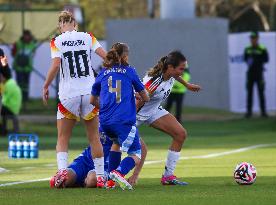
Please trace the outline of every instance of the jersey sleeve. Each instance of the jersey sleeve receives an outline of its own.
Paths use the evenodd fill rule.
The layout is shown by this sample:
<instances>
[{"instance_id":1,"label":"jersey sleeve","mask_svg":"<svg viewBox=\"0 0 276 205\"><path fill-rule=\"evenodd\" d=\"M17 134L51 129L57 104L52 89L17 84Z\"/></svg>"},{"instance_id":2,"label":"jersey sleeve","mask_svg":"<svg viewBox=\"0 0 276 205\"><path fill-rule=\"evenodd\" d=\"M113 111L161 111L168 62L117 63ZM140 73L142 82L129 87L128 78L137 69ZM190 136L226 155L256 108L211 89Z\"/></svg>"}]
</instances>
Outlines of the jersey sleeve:
<instances>
[{"instance_id":1,"label":"jersey sleeve","mask_svg":"<svg viewBox=\"0 0 276 205\"><path fill-rule=\"evenodd\" d=\"M99 96L100 94L101 88L101 84L102 76L101 74L97 76L95 82L92 87L91 95L95 96Z\"/></svg>"},{"instance_id":2,"label":"jersey sleeve","mask_svg":"<svg viewBox=\"0 0 276 205\"><path fill-rule=\"evenodd\" d=\"M61 52L57 46L56 43L56 38L53 38L50 43L51 53L51 58L55 58L57 57L61 58Z\"/></svg>"},{"instance_id":3,"label":"jersey sleeve","mask_svg":"<svg viewBox=\"0 0 276 205\"><path fill-rule=\"evenodd\" d=\"M97 48L102 47L100 43L99 43L94 35L90 32L88 34L90 35L91 39L91 49L95 52Z\"/></svg>"},{"instance_id":4,"label":"jersey sleeve","mask_svg":"<svg viewBox=\"0 0 276 205\"><path fill-rule=\"evenodd\" d=\"M144 86L140 79L139 78L137 73L135 69L132 69L132 83L134 88L136 92L140 92L144 90Z\"/></svg>"}]
</instances>

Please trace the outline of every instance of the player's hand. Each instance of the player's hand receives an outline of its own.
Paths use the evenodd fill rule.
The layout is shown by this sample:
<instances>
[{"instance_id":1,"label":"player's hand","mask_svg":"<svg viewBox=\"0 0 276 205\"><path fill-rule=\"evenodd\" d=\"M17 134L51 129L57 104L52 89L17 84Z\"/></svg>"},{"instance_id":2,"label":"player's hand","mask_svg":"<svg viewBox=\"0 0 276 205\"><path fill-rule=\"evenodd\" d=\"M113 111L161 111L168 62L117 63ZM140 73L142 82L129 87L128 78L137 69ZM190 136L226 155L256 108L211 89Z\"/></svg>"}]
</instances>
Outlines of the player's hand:
<instances>
[{"instance_id":1,"label":"player's hand","mask_svg":"<svg viewBox=\"0 0 276 205\"><path fill-rule=\"evenodd\" d=\"M130 186L133 186L137 184L138 180L138 176L134 175L133 175L129 177L127 181L132 185Z\"/></svg>"},{"instance_id":2,"label":"player's hand","mask_svg":"<svg viewBox=\"0 0 276 205\"><path fill-rule=\"evenodd\" d=\"M138 101L142 101L142 98L139 93L135 93L135 99Z\"/></svg>"},{"instance_id":3,"label":"player's hand","mask_svg":"<svg viewBox=\"0 0 276 205\"><path fill-rule=\"evenodd\" d=\"M49 96L49 92L48 87L43 87L43 101L44 105L47 105L48 103Z\"/></svg>"},{"instance_id":4,"label":"player's hand","mask_svg":"<svg viewBox=\"0 0 276 205\"><path fill-rule=\"evenodd\" d=\"M197 92L201 90L201 87L198 85L190 83L187 83L187 86L186 86L188 90L195 92Z\"/></svg>"},{"instance_id":5,"label":"player's hand","mask_svg":"<svg viewBox=\"0 0 276 205\"><path fill-rule=\"evenodd\" d=\"M3 56L5 57L0 57L0 61L2 66L5 67L8 63L8 61L7 56Z\"/></svg>"}]
</instances>

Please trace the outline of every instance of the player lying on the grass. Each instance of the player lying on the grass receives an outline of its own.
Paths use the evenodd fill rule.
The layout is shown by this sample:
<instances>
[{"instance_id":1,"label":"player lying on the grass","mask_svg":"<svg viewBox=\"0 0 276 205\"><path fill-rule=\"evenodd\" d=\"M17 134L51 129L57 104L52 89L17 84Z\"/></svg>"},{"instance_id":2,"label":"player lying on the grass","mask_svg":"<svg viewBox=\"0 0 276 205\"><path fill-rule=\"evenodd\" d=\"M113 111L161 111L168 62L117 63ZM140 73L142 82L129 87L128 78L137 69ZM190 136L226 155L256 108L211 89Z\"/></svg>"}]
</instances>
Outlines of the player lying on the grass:
<instances>
[{"instance_id":1,"label":"player lying on the grass","mask_svg":"<svg viewBox=\"0 0 276 205\"><path fill-rule=\"evenodd\" d=\"M144 123L169 135L172 137L172 142L169 148L164 172L161 179L161 183L164 185L174 185L178 184L183 185L188 184L184 182L180 182L174 174L175 167L179 159L182 146L187 136L187 132L174 116L164 109L160 105L169 95L175 80L180 82L190 90L196 92L200 90L200 86L186 82L180 77L187 65L187 61L183 54L179 51L173 51L166 56L161 58L153 68L149 70L143 81L144 85L150 96L150 101L145 103L139 99L137 95L137 106L136 125L137 127ZM139 173L143 165L146 155L146 148L140 163L135 169L133 174L129 180L129 184L135 184L138 178Z\"/></svg>"},{"instance_id":2,"label":"player lying on the grass","mask_svg":"<svg viewBox=\"0 0 276 205\"><path fill-rule=\"evenodd\" d=\"M141 148L138 131L135 125L136 121L136 108L133 88L141 96L141 101L145 102L149 100L149 99L143 85L138 76L134 68L128 64L128 55L129 49L127 45L123 43L115 43L107 54L103 64L104 67L97 77L92 89L91 103L100 108L99 116L102 129L113 142L109 156L109 173L110 178L118 183L122 189L132 189L132 187L124 177L131 170L140 162L141 154ZM128 156L121 161L121 151L128 153Z\"/></svg>"},{"instance_id":3,"label":"player lying on the grass","mask_svg":"<svg viewBox=\"0 0 276 205\"><path fill-rule=\"evenodd\" d=\"M104 163L102 146L99 139L98 126L98 109L90 104L90 97L91 87L95 80L94 73L91 64L90 54L92 50L98 55L103 58L105 57L106 53L97 40L91 33L79 32L75 29L77 25L74 16L69 11L62 11L59 16L58 24L61 34L51 40L51 48L52 64L48 72L43 89L43 100L46 105L49 97L49 86L60 70L59 95L60 104L58 104L57 119L58 138L56 147L58 170L56 183L59 183L58 177L63 175L68 164L68 146L73 127L74 127L76 122L82 117L86 126L87 136L92 149L93 160L97 177L98 187L103 187L105 183L104 180Z\"/></svg>"},{"instance_id":4,"label":"player lying on the grass","mask_svg":"<svg viewBox=\"0 0 276 205\"><path fill-rule=\"evenodd\" d=\"M96 187L96 177L95 173L94 164L91 155L91 148L89 145L66 169L67 170L63 172L54 176L50 179L50 187L53 188L82 187L92 188ZM109 177L109 171L114 171L109 169L109 155L111 147L113 143L106 134L102 130L100 126L99 130L101 141L103 147L104 157L104 164L105 176L107 180ZM141 138L140 139L142 150L142 155L141 159L145 159L146 155L146 151L145 145ZM105 187L110 189L115 188L115 182L112 180L108 180ZM130 175L129 182L134 181L130 179L139 177L137 173L137 177ZM133 186L135 183L130 184ZM55 183L56 180L59 183ZM121 160L120 158L116 160Z\"/></svg>"},{"instance_id":5,"label":"player lying on the grass","mask_svg":"<svg viewBox=\"0 0 276 205\"><path fill-rule=\"evenodd\" d=\"M50 187L53 188L82 187L93 188L97 187L97 180L96 176L94 163L91 154L91 146L88 146L66 169L62 174L53 176L50 180ZM106 179L108 175L108 165L109 155L110 149L112 145L112 142L102 131L100 127L99 130L101 137L101 142L103 147L104 155L104 166ZM111 180L107 182L108 188L115 188L115 183Z\"/></svg>"}]
</instances>

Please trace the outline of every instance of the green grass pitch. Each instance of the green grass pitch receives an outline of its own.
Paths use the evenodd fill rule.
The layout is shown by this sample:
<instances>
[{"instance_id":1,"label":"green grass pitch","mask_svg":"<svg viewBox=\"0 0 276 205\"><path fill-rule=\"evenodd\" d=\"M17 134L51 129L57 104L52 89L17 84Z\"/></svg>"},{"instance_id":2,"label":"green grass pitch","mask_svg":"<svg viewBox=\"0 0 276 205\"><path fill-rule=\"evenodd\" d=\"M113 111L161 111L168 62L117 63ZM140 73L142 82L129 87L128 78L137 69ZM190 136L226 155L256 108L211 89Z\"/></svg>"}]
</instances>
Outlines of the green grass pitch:
<instances>
[{"instance_id":1,"label":"green grass pitch","mask_svg":"<svg viewBox=\"0 0 276 205\"><path fill-rule=\"evenodd\" d=\"M114 205L121 204L139 205L154 204L179 204L183 205L218 204L276 204L276 120L272 118L266 119L256 119L248 120L235 118L228 120L196 120L184 122L189 134L180 157L188 157L179 161L176 170L176 175L190 184L186 186L160 186L160 179L164 166L164 162L144 165L139 181L134 191L123 191L118 187L114 190L106 190L77 188L67 189L50 189L48 181L21 184L0 187L0 205L22 205L40 204L59 205L110 204ZM47 178L54 174L56 170L55 148L56 138L56 131L55 124L28 124L24 123L22 128L27 132L40 134L40 157L36 160L25 160L7 159L7 138L0 138L0 167L7 169L7 172L0 173L0 184L21 181ZM165 160L171 138L158 131L148 127L141 127L140 134L147 144L149 149L147 161ZM250 186L241 186L236 184L233 179L233 170L237 163L247 161L253 163L258 170L256 183ZM70 161L79 154L86 145L87 140L82 125L78 125L74 131L71 139L70 152ZM264 143L266 146L237 153L208 158L188 158L194 156L204 156L210 154L221 153ZM225 115L223 112L217 115Z\"/></svg>"}]
</instances>

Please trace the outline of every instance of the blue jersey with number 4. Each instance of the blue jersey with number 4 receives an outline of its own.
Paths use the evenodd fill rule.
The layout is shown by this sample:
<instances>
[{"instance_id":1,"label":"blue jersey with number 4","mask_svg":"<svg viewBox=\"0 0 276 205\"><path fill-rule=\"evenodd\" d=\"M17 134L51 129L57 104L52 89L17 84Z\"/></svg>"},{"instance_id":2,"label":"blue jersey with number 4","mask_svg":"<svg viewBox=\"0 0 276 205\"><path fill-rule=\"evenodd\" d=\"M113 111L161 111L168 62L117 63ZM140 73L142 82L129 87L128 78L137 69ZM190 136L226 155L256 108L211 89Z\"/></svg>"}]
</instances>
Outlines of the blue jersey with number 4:
<instances>
[{"instance_id":1,"label":"blue jersey with number 4","mask_svg":"<svg viewBox=\"0 0 276 205\"><path fill-rule=\"evenodd\" d=\"M96 96L100 96L100 109L99 116L101 125L124 124L129 124L134 125L136 121L136 110L134 93L133 88L136 92L140 92L144 90L144 86L140 80L134 68L130 66L117 65L109 69L104 68L97 77L95 82L92 88L92 95Z\"/></svg>"}]
</instances>

